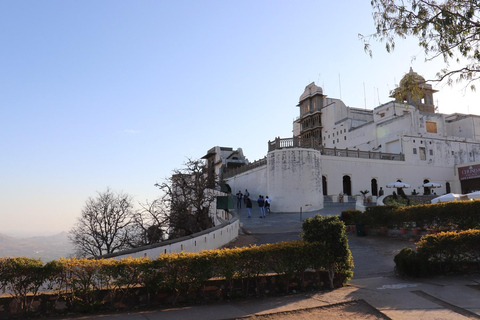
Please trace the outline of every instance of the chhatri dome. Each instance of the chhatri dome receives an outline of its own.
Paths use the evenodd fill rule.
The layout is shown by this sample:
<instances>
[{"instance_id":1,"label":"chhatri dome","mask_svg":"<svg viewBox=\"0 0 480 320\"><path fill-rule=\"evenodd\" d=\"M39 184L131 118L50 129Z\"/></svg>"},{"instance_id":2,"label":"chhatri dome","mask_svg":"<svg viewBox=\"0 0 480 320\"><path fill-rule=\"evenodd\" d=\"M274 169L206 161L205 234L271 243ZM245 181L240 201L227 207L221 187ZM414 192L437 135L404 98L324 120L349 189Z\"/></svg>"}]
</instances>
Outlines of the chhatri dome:
<instances>
[{"instance_id":1,"label":"chhatri dome","mask_svg":"<svg viewBox=\"0 0 480 320\"><path fill-rule=\"evenodd\" d=\"M424 77L413 71L411 66L409 72L402 78L398 87L392 92L391 97L395 97L398 100L409 104L414 106L421 111L435 113L435 108L433 100L433 93L438 92L438 90L433 90L432 85L427 83Z\"/></svg>"}]
</instances>

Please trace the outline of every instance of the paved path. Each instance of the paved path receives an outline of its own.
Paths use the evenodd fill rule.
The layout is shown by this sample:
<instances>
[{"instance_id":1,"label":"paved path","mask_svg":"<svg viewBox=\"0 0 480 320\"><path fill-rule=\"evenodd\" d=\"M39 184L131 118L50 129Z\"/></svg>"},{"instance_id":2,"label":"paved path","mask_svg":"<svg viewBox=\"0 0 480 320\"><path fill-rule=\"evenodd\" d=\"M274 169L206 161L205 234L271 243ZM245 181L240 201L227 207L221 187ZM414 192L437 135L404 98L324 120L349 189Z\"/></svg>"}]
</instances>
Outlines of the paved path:
<instances>
[{"instance_id":1,"label":"paved path","mask_svg":"<svg viewBox=\"0 0 480 320\"><path fill-rule=\"evenodd\" d=\"M422 279L402 279L394 275L393 257L403 246L413 246L411 242L376 236L358 237L351 232L348 237L355 264L354 277L345 288L315 293L302 293L288 296L263 299L253 299L208 305L136 313L105 316L101 319L157 320L184 319L206 320L235 318L255 314L262 314L322 306L357 299L362 299L391 319L480 319L480 275L452 277L438 277ZM241 209L239 213L243 228L256 238L258 244L280 241L298 239L301 232L301 221L299 213L272 213L264 219L259 218L258 210L254 212L249 220L246 216L246 209ZM302 213L302 220L319 213L325 215L338 214L348 207L328 207L318 212ZM101 317L84 317L81 319L92 319Z\"/></svg>"}]
</instances>

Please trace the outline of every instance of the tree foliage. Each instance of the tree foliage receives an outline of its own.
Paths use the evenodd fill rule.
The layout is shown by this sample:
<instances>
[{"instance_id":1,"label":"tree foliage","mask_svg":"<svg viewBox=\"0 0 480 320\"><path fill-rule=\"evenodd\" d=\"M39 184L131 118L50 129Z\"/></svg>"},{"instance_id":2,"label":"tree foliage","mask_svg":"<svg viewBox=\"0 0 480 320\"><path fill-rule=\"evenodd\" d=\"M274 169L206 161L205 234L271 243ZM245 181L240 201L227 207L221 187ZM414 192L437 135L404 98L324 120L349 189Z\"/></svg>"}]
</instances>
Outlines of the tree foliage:
<instances>
[{"instance_id":1,"label":"tree foliage","mask_svg":"<svg viewBox=\"0 0 480 320\"><path fill-rule=\"evenodd\" d=\"M427 61L439 57L443 57L446 67L437 73L437 81L447 80L449 84L464 80L474 89L474 81L479 79L480 65L480 51L479 47L480 35L480 3L475 0L446 0L442 1L430 0L371 0L374 21L376 28L376 33L366 37L361 36L365 42L365 49L371 56L372 52L368 41L372 38L384 42L388 52L394 50L397 38L416 37L419 45L425 51ZM458 68L451 68L451 62L459 62L462 66Z\"/></svg>"},{"instance_id":2,"label":"tree foliage","mask_svg":"<svg viewBox=\"0 0 480 320\"><path fill-rule=\"evenodd\" d=\"M134 223L134 212L132 204L132 197L127 194L121 193L116 193L108 188L103 192L99 192L97 197L88 199L76 224L70 232L70 239L74 245L78 256L83 257L97 257L132 247L135 235L133 221Z\"/></svg>"},{"instance_id":3,"label":"tree foliage","mask_svg":"<svg viewBox=\"0 0 480 320\"><path fill-rule=\"evenodd\" d=\"M204 161L188 159L183 168L174 170L172 176L162 183L155 185L162 191L164 195L161 200L166 208L170 208L168 213L170 238L187 235L207 229L213 226L213 222L210 216L209 210L211 203L215 200L215 196L211 189L211 179L207 176Z\"/></svg>"}]
</instances>

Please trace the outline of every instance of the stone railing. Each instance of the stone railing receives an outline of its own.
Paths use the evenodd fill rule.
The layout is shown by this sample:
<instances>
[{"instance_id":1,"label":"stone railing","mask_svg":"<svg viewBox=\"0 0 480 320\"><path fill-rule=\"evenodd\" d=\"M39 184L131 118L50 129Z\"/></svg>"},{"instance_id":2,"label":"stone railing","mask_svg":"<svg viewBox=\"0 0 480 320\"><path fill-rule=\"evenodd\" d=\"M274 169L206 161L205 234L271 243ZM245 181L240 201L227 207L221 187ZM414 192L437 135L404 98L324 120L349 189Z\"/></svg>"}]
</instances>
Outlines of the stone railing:
<instances>
[{"instance_id":1,"label":"stone railing","mask_svg":"<svg viewBox=\"0 0 480 320\"><path fill-rule=\"evenodd\" d=\"M231 177L242 173L256 168L259 167L266 165L267 163L266 157L248 164L236 168L228 169L223 173L223 179L227 179Z\"/></svg>"},{"instance_id":2,"label":"stone railing","mask_svg":"<svg viewBox=\"0 0 480 320\"><path fill-rule=\"evenodd\" d=\"M349 157L371 159L402 161L405 160L404 154L387 153L355 150L331 148L325 148L313 138L278 138L273 141L268 141L268 152L286 148L312 148L320 151L322 155L330 156Z\"/></svg>"}]
</instances>

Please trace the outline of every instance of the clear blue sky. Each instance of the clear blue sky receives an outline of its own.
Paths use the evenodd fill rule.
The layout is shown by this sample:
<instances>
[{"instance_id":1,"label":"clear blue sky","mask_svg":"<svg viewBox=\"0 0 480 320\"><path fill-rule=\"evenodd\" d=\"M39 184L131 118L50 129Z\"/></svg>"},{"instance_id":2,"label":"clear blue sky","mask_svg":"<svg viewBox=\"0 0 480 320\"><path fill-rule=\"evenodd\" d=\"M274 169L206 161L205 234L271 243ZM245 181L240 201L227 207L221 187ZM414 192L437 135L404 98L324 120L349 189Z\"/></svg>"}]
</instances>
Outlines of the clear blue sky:
<instances>
[{"instance_id":1,"label":"clear blue sky","mask_svg":"<svg viewBox=\"0 0 480 320\"><path fill-rule=\"evenodd\" d=\"M433 78L442 63L426 63L414 41L400 41L395 52L389 55L380 44L374 44L373 60L364 51L358 33L368 34L374 31L369 1L330 2L326 1L121 1L6 1L0 2L0 122L2 133L0 143L0 234L48 234L71 230L87 198L108 187L131 194L137 201L154 200L160 193L153 185L168 176L188 158L200 158L214 145L241 147L249 160L257 160L266 154L268 139L292 136L292 122L298 115L297 102L306 85L315 80L329 97L342 98L347 105L370 109L389 100L388 93L411 67L426 78ZM475 112L477 107L471 92L463 96L459 87L445 88L437 97L441 112Z\"/></svg>"}]
</instances>

